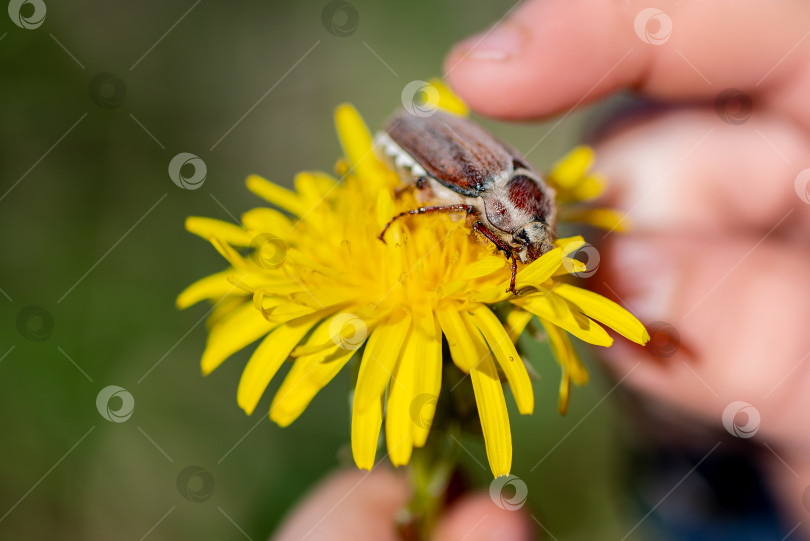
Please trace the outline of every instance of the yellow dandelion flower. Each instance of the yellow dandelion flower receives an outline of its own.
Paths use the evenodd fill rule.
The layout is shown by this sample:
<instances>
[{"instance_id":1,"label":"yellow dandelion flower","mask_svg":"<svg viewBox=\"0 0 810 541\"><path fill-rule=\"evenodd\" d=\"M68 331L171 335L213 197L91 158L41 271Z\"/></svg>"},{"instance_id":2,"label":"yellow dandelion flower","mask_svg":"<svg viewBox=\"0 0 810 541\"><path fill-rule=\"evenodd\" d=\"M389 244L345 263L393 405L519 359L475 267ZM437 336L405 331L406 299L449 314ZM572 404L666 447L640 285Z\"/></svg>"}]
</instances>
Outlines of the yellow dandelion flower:
<instances>
[{"instance_id":1,"label":"yellow dandelion flower","mask_svg":"<svg viewBox=\"0 0 810 541\"><path fill-rule=\"evenodd\" d=\"M262 338L247 364L238 385L237 402L250 415L273 377L288 359L292 364L270 405L270 418L283 427L294 421L323 387L359 352L359 369L352 406L351 445L357 467L372 469L383 424L388 455L395 466L407 464L414 448L425 445L437 401L427 399L417 419L410 414L411 405L420 397L438 397L441 389L443 339L448 345L452 362L471 379L491 470L496 477L511 472L512 444L502 379L509 384L520 414L533 413L534 397L530 377L514 343L534 315L543 325L563 373L560 395L561 410L567 405L570 383L585 383L588 375L573 347L569 334L594 345L608 346L613 342L603 325L643 345L650 338L642 325L623 308L597 294L561 281L561 277L584 267L570 256L585 243L578 237L557 240L555 248L529 264L519 266L516 286L530 290L517 297L507 292L511 275L509 262L476 236L464 222L445 215L417 216L397 221L389 231L386 244L377 239L384 225L397 213L419 206L412 192L397 190L399 179L373 152L371 135L354 107L343 105L336 110L336 122L345 157L338 165L341 181L323 173L305 172L296 176L294 192L254 175L247 179L247 188L280 209L257 208L242 214L241 226L206 218L189 217L186 229L210 241L231 267L195 282L177 297L180 309L206 299L216 303L209 320L209 336L202 360L202 372L207 375L235 352ZM576 183L574 167L562 163L557 182ZM493 310L494 304L502 306L503 322Z\"/></svg>"},{"instance_id":2,"label":"yellow dandelion flower","mask_svg":"<svg viewBox=\"0 0 810 541\"><path fill-rule=\"evenodd\" d=\"M583 222L599 228L621 232L629 229L629 222L626 215L613 209L605 208L594 208L576 204L592 201L602 194L606 185L606 180L599 173L589 173L595 157L593 149L587 146L578 146L553 166L546 179L555 189L557 202L560 207L560 217L561 221L578 222Z\"/></svg>"}]
</instances>

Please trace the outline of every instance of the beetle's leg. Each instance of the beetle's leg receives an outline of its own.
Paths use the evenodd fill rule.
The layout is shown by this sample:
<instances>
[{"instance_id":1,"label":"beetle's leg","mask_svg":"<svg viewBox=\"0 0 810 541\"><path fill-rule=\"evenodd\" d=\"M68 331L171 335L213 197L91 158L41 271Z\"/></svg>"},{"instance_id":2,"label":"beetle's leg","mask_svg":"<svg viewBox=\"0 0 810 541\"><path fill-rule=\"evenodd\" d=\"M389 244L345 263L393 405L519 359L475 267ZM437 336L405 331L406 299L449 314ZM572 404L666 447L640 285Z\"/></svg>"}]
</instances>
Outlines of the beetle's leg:
<instances>
[{"instance_id":1,"label":"beetle's leg","mask_svg":"<svg viewBox=\"0 0 810 541\"><path fill-rule=\"evenodd\" d=\"M516 260L513 249L479 220L473 224L472 228L481 234L493 243L497 249L505 253L506 257L511 259L511 273L510 286L508 291L516 295L518 294L515 287L517 268Z\"/></svg>"},{"instance_id":2,"label":"beetle's leg","mask_svg":"<svg viewBox=\"0 0 810 541\"><path fill-rule=\"evenodd\" d=\"M445 212L443 213L464 212L469 215L478 213L473 205L461 204L455 205L422 207L408 211L401 212L390 219L383 229L378 238L385 243L384 235L392 224L397 220L403 217L410 215L436 213Z\"/></svg>"}]
</instances>

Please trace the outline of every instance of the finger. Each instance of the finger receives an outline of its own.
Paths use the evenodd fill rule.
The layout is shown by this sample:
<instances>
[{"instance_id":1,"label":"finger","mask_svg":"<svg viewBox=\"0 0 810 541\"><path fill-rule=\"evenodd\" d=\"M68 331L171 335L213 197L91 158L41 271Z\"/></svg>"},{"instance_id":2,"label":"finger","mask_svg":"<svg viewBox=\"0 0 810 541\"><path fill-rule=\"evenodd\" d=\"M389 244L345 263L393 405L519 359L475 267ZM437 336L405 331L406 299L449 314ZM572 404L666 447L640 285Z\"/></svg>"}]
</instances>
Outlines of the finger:
<instances>
[{"instance_id":1,"label":"finger","mask_svg":"<svg viewBox=\"0 0 810 541\"><path fill-rule=\"evenodd\" d=\"M403 476L386 469L376 469L370 473L355 470L336 472L320 483L285 519L274 537L274 541L298 541L302 539L316 539L328 541L369 541L386 540L395 541L399 538L395 528L395 514L408 503L409 495L407 480Z\"/></svg>"},{"instance_id":2,"label":"finger","mask_svg":"<svg viewBox=\"0 0 810 541\"><path fill-rule=\"evenodd\" d=\"M779 238L778 224L773 233L747 237L686 237L676 234L611 236L608 244L602 248L605 274L598 279L606 293L630 309L651 328L651 343L646 350L618 341L602 354L621 377L627 376L626 382L649 396L675 406L720 427L726 407L739 400L754 406L761 416L758 437L806 455L810 448L810 428L805 419L810 400L810 340L805 323L810 320L810 283L806 279L806 269L810 262L809 252ZM648 323L664 322L668 327Z\"/></svg>"},{"instance_id":3,"label":"finger","mask_svg":"<svg viewBox=\"0 0 810 541\"><path fill-rule=\"evenodd\" d=\"M465 497L453 505L441 520L434 535L434 539L444 541L488 541L494 539L505 539L517 541L536 539L530 520L523 511L518 510L514 511L504 509L496 505L487 494L479 494Z\"/></svg>"},{"instance_id":4,"label":"finger","mask_svg":"<svg viewBox=\"0 0 810 541\"><path fill-rule=\"evenodd\" d=\"M797 190L796 179L810 164L810 141L806 133L789 121L770 113L759 113L735 125L713 110L695 109L680 109L642 119L617 130L597 144L597 170L609 180L608 204L625 212L627 221L634 231L646 233L662 231L678 232L684 235L711 235L767 231L792 208L796 211L785 221L796 233L805 236L810 226L810 215Z\"/></svg>"},{"instance_id":5,"label":"finger","mask_svg":"<svg viewBox=\"0 0 810 541\"><path fill-rule=\"evenodd\" d=\"M805 119L810 119L802 94L792 83L806 68L810 52L810 40L805 22L810 14L810 3L781 1L779 10L765 6L741 8L738 2L722 0L708 2L662 3L653 9L648 1L534 0L521 5L490 30L461 42L452 50L444 66L450 84L473 109L487 115L508 118L533 118L546 116L598 98L619 88L636 88L652 96L664 98L713 98L724 88L732 87L754 92L773 91L783 103L790 98ZM775 30L765 39L756 39L766 27ZM810 81L804 80L797 88L805 88Z\"/></svg>"}]
</instances>

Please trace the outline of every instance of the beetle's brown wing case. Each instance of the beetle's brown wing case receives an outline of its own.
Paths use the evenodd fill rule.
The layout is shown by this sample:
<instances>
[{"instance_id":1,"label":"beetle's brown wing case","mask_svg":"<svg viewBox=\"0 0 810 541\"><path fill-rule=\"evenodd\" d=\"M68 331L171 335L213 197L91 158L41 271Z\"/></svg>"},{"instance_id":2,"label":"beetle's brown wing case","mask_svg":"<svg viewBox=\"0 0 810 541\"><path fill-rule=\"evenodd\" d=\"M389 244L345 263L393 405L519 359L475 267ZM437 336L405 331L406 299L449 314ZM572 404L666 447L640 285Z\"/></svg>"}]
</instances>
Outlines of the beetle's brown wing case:
<instances>
[{"instance_id":1,"label":"beetle's brown wing case","mask_svg":"<svg viewBox=\"0 0 810 541\"><path fill-rule=\"evenodd\" d=\"M402 110L389 119L386 130L391 139L420 164L430 175L449 188L465 196L476 197L491 186L494 176L504 171L512 172L512 155L496 138L468 119L438 110L428 117L419 117Z\"/></svg>"}]
</instances>

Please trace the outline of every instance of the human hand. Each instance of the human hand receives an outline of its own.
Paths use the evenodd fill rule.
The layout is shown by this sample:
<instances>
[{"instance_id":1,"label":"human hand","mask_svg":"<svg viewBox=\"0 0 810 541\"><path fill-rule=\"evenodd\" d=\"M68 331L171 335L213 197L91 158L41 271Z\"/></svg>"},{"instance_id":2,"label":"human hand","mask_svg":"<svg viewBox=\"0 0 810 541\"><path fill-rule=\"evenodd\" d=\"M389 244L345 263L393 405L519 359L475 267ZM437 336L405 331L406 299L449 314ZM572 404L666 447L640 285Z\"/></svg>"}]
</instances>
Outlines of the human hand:
<instances>
[{"instance_id":1,"label":"human hand","mask_svg":"<svg viewBox=\"0 0 810 541\"><path fill-rule=\"evenodd\" d=\"M662 362L643 362L649 353L620 342L605 353L611 367L637 390L719 426L725 408L735 401L751 403L762 417L757 439L769 443L772 480L786 510L802 521L810 510L810 425L807 414L810 409L810 280L806 278L810 262L810 192L807 184L810 162L810 3L788 1L745 5L727 0L682 3L621 1L533 0L517 7L489 31L458 44L447 58L445 69L450 84L472 109L487 116L509 119L535 119L563 113L626 88L671 106L622 125L597 145L598 169L610 179L612 204L627 213L634 226L631 234L607 234L600 246L605 293L624 303L645 322L664 321L676 328L684 347ZM649 20L651 3L663 12ZM728 98L725 89L737 89L737 101Z\"/></svg>"},{"instance_id":2,"label":"human hand","mask_svg":"<svg viewBox=\"0 0 810 541\"><path fill-rule=\"evenodd\" d=\"M284 521L272 541L301 541L305 539L328 541L376 541L397 540L395 516L407 505L410 494L406 476L388 469L379 468L369 472L353 470L337 472L320 483L292 512ZM534 539L530 522L524 512L505 510L495 505L486 493L465 496L451 506L440 520L434 535L435 539L445 541L505 539L517 541Z\"/></svg>"}]
</instances>

